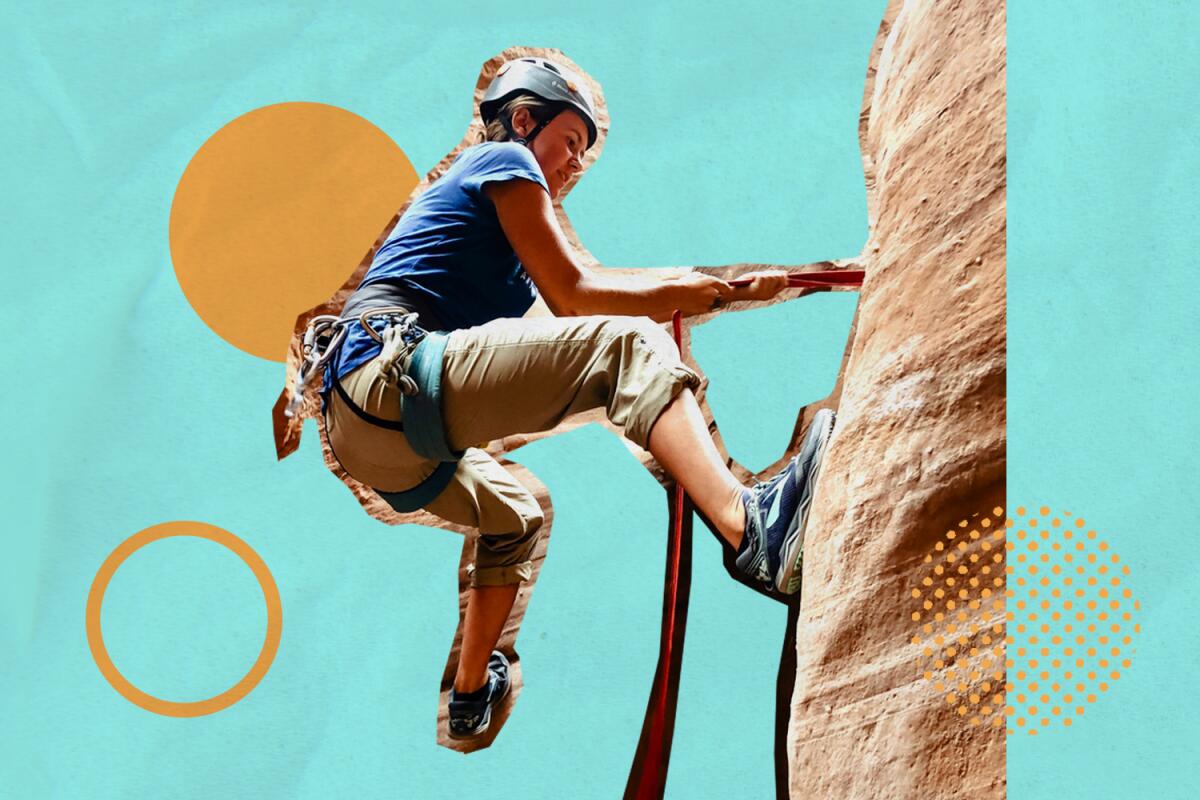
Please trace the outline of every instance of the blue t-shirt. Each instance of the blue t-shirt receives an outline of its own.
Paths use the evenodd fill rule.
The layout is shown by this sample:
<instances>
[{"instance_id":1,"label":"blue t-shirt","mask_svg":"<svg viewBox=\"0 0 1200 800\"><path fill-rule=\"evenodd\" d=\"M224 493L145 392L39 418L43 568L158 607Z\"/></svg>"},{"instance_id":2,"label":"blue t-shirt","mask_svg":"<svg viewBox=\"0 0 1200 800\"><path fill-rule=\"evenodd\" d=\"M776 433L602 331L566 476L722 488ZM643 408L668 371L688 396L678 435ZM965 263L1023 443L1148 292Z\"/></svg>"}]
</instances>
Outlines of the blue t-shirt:
<instances>
[{"instance_id":1,"label":"blue t-shirt","mask_svg":"<svg viewBox=\"0 0 1200 800\"><path fill-rule=\"evenodd\" d=\"M409 206L374 258L359 288L382 282L394 283L404 295L416 299L450 330L480 325L500 317L522 317L537 297L537 291L502 230L495 208L482 189L486 183L522 179L533 181L550 191L539 166L527 147L509 142L487 142L465 149L446 172ZM353 322L334 364L339 378L376 356L382 347Z\"/></svg>"}]
</instances>

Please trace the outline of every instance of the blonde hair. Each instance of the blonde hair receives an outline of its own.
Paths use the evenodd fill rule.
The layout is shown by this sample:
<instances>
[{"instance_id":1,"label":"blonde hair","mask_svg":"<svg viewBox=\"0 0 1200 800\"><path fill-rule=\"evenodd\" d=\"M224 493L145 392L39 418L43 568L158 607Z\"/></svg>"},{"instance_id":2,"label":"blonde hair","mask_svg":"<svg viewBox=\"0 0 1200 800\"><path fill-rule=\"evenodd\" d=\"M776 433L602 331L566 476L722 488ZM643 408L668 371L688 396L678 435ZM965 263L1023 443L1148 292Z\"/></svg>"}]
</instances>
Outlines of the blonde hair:
<instances>
[{"instance_id":1,"label":"blonde hair","mask_svg":"<svg viewBox=\"0 0 1200 800\"><path fill-rule=\"evenodd\" d=\"M486 125L482 141L490 141L499 142L510 141L511 137L505 123L511 123L512 117L519 108L528 108L535 120L539 122L550 118L559 110L557 106L531 94L520 94L505 102L491 122Z\"/></svg>"}]
</instances>

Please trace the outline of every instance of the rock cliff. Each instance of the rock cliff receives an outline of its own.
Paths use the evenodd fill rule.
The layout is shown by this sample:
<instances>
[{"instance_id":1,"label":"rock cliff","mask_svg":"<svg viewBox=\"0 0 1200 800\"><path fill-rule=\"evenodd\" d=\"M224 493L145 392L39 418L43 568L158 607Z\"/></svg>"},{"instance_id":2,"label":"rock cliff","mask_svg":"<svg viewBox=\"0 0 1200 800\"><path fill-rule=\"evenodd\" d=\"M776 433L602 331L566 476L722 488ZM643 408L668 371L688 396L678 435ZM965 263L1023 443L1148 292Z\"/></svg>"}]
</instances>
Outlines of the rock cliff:
<instances>
[{"instance_id":1,"label":"rock cliff","mask_svg":"<svg viewBox=\"0 0 1200 800\"><path fill-rule=\"evenodd\" d=\"M1002 671L1003 647L1003 603L974 603L961 632L970 642L933 670L928 653L941 648L943 631L930 623L939 606L918 619L923 578L960 520L982 521L1004 505L1006 376L1005 273L1005 8L1002 2L891 1L870 57L860 130L869 206L870 237L857 262L868 272L842 381L838 433L831 447L806 540L803 594L796 631L797 667L787 744L790 796L797 798L1003 797L1006 790L1002 682L994 680L982 702L1001 700L982 715L978 699L958 708L933 686L952 667L977 682ZM969 555L979 555L979 540L972 538Z\"/></svg>"}]
</instances>

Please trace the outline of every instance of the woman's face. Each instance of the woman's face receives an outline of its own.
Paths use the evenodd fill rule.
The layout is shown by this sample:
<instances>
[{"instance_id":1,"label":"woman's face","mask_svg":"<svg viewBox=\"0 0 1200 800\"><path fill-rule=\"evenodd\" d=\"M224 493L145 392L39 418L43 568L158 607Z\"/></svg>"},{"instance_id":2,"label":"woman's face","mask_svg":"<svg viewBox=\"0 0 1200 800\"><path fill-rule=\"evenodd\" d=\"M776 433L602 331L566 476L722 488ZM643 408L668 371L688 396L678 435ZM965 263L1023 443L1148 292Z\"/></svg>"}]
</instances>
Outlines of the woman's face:
<instances>
[{"instance_id":1,"label":"woman's face","mask_svg":"<svg viewBox=\"0 0 1200 800\"><path fill-rule=\"evenodd\" d=\"M530 145L530 149L546 178L552 198L557 198L565 185L571 177L582 169L582 160L587 144L588 128L581 116L569 110L558 113L536 136ZM537 125L526 108L520 108L513 116L512 125L518 135L524 136Z\"/></svg>"}]
</instances>

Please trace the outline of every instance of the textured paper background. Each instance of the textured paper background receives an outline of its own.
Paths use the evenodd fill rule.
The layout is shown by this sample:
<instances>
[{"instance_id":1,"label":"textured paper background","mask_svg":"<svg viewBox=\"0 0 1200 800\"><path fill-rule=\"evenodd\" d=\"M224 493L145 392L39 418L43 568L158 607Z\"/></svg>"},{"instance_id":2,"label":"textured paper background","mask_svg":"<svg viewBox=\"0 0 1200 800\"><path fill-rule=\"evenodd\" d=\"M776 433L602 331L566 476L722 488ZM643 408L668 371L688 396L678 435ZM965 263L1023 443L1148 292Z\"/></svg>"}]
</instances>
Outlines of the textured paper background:
<instances>
[{"instance_id":1,"label":"textured paper background","mask_svg":"<svg viewBox=\"0 0 1200 800\"><path fill-rule=\"evenodd\" d=\"M275 463L268 416L283 369L229 347L202 324L179 291L166 245L173 188L193 152L226 121L261 105L294 99L334 103L387 131L422 174L462 136L480 63L511 43L559 47L603 83L613 123L603 158L565 203L582 240L602 262L616 266L812 261L858 254L867 230L856 130L866 61L884 3L586 7L541 3L501 12L440 3L435 11L378 4L350 11L195 7L163 12L134 6L11 12L2 37L5 246L3 310L10 332L1 452L7 552L0 562L1 793L11 797L426 796L500 789L532 797L620 795L655 663L665 515L661 491L614 438L594 426L514 454L550 486L556 513L554 541L519 641L527 688L496 746L466 758L433 745L437 682L455 624L456 535L376 524L323 467L311 433L296 457ZM1009 496L1083 513L1129 562L1145 614L1134 668L1069 732L1009 743L1011 797L1192 797L1197 701L1187 679L1198 657L1195 581L1188 558L1196 501L1196 325L1189 277L1197 240L1197 144L1195 12L1178 3L1141 4L1119 12L1079 3L1009 8ZM209 718L169 720L133 707L105 684L87 652L82 613L90 579L112 547L139 529L170 519L202 519L246 538L271 568L283 596L284 640L268 676L246 700ZM700 537L669 796L770 797L773 683L784 611L727 580L714 542ZM105 605L105 635L116 663L143 689L178 700L221 692L241 675L259 648L266 614L249 570L211 542L170 539L133 556L115 577ZM795 404L827 394L853 309L850 298L821 296L698 329L695 350L712 381L710 400L732 454L753 469L774 459L788 434ZM783 331L789 347L749 346Z\"/></svg>"},{"instance_id":2,"label":"textured paper background","mask_svg":"<svg viewBox=\"0 0 1200 800\"><path fill-rule=\"evenodd\" d=\"M1200 428L1194 397L1200 376L1193 281L1200 201L1193 185L1200 170L1194 79L1200 66L1196 7L1184 3L1072 4L1013 4L1009 10L1009 322L1008 497L1029 498L1081 514L1106 535L1132 571L1130 582L1142 603L1142 630L1131 670L1064 736L1009 739L1009 795L1014 798L1070 798L1195 797L1200 791L1200 742L1195 725L1200 703L1187 685L1200 651L1195 617L1200 607L1200 586L1190 558L1198 499L1196 443Z\"/></svg>"}]
</instances>

